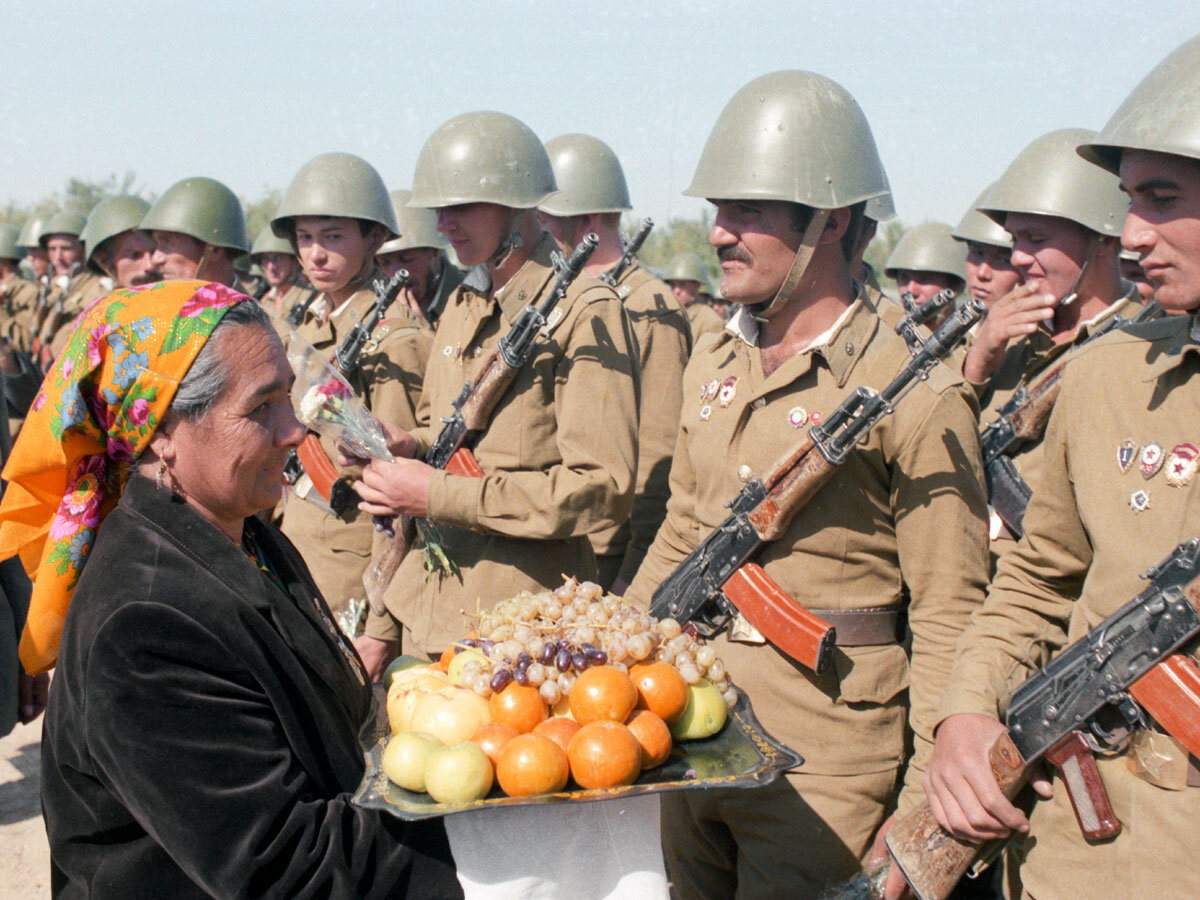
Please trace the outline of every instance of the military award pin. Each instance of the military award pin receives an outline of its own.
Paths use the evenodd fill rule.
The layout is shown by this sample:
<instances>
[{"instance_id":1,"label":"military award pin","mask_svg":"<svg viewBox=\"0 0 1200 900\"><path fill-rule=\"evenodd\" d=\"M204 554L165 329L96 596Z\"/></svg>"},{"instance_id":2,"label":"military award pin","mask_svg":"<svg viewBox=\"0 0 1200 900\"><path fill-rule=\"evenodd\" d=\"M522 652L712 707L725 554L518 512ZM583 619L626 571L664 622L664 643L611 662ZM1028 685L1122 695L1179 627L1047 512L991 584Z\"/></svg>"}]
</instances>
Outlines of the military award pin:
<instances>
[{"instance_id":1,"label":"military award pin","mask_svg":"<svg viewBox=\"0 0 1200 900\"><path fill-rule=\"evenodd\" d=\"M1139 513L1150 507L1150 497L1147 491L1143 490L1138 490L1130 496L1129 504L1135 513Z\"/></svg>"},{"instance_id":2,"label":"military award pin","mask_svg":"<svg viewBox=\"0 0 1200 900\"><path fill-rule=\"evenodd\" d=\"M1119 468L1122 474L1126 474L1131 468L1134 461L1137 457L1139 449L1139 445L1131 438L1127 438L1118 446L1117 453L1117 459Z\"/></svg>"},{"instance_id":3,"label":"military award pin","mask_svg":"<svg viewBox=\"0 0 1200 900\"><path fill-rule=\"evenodd\" d=\"M710 418L712 411L711 405L705 404L700 410L699 415L701 420L706 421Z\"/></svg>"},{"instance_id":4,"label":"military award pin","mask_svg":"<svg viewBox=\"0 0 1200 900\"><path fill-rule=\"evenodd\" d=\"M1144 447L1140 455L1139 466L1142 476L1147 480L1153 477L1162 467L1166 455L1160 443L1152 442Z\"/></svg>"},{"instance_id":5,"label":"military award pin","mask_svg":"<svg viewBox=\"0 0 1200 900\"><path fill-rule=\"evenodd\" d=\"M794 428L801 428L808 420L808 413L802 406L796 406L789 410L787 414L787 420L789 425Z\"/></svg>"},{"instance_id":6,"label":"military award pin","mask_svg":"<svg viewBox=\"0 0 1200 900\"><path fill-rule=\"evenodd\" d=\"M1186 442L1177 445L1171 450L1165 464L1167 484L1177 487L1184 487L1191 481L1200 465L1200 449L1194 444Z\"/></svg>"},{"instance_id":7,"label":"military award pin","mask_svg":"<svg viewBox=\"0 0 1200 900\"><path fill-rule=\"evenodd\" d=\"M737 375L731 375L724 379L720 386L718 394L719 403L723 408L729 406L735 396L738 379Z\"/></svg>"},{"instance_id":8,"label":"military award pin","mask_svg":"<svg viewBox=\"0 0 1200 900\"><path fill-rule=\"evenodd\" d=\"M702 387L700 402L702 406L710 403L716 397L720 387L720 382L716 379L712 379Z\"/></svg>"}]
</instances>

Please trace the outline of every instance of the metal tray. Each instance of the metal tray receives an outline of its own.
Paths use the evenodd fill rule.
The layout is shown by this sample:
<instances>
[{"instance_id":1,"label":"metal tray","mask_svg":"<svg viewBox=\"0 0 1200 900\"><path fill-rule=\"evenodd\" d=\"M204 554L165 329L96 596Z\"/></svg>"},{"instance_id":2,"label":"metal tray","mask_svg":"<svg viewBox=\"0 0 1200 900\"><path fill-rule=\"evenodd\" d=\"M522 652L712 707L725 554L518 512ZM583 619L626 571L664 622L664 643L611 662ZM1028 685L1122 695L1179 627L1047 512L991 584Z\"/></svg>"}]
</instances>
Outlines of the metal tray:
<instances>
[{"instance_id":1,"label":"metal tray","mask_svg":"<svg viewBox=\"0 0 1200 900\"><path fill-rule=\"evenodd\" d=\"M738 689L739 699L720 734L707 739L676 744L666 764L642 773L634 784L615 788L588 790L580 789L518 798L508 797L494 787L487 799L461 804L441 804L424 794L407 791L390 782L382 770L381 755L389 733L382 686L376 686L375 720L359 734L366 759L366 773L352 800L361 807L384 810L408 821L454 814L469 810L554 803L598 801L648 793L709 788L751 788L773 782L780 772L802 765L802 758L767 733L757 721L746 695Z\"/></svg>"}]
</instances>

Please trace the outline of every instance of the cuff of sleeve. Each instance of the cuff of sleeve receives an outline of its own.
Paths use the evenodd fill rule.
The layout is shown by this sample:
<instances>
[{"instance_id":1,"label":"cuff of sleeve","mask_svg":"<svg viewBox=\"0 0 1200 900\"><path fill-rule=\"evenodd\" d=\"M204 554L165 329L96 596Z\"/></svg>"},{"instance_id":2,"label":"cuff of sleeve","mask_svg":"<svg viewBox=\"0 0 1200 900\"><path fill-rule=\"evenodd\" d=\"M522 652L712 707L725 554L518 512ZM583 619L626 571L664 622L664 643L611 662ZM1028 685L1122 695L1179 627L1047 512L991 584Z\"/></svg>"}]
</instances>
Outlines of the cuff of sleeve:
<instances>
[{"instance_id":1,"label":"cuff of sleeve","mask_svg":"<svg viewBox=\"0 0 1200 900\"><path fill-rule=\"evenodd\" d=\"M964 713L980 714L999 719L1001 715L1001 705L999 699L991 695L989 691L981 688L982 679L960 682L960 686L952 686L947 689L938 708L937 717L938 725L949 716ZM950 685L954 685L953 673Z\"/></svg>"},{"instance_id":2,"label":"cuff of sleeve","mask_svg":"<svg viewBox=\"0 0 1200 900\"><path fill-rule=\"evenodd\" d=\"M484 479L450 475L442 470L434 473L429 485L426 509L428 518L434 522L478 531L480 500L483 488Z\"/></svg>"},{"instance_id":3,"label":"cuff of sleeve","mask_svg":"<svg viewBox=\"0 0 1200 900\"><path fill-rule=\"evenodd\" d=\"M401 639L401 625L390 613L377 614L369 611L364 631L366 636L379 640L398 643Z\"/></svg>"}]
</instances>

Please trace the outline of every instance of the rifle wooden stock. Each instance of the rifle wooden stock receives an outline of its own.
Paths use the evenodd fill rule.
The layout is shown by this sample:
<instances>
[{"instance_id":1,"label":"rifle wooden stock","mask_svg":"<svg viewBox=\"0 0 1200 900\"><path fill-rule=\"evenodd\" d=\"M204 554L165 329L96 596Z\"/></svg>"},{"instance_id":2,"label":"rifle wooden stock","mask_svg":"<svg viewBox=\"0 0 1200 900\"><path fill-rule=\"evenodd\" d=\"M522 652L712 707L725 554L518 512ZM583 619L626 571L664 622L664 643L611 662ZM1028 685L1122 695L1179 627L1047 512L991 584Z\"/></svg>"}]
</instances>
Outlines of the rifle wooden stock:
<instances>
[{"instance_id":1,"label":"rifle wooden stock","mask_svg":"<svg viewBox=\"0 0 1200 900\"><path fill-rule=\"evenodd\" d=\"M297 449L297 453L305 473L309 476L314 488L325 502L329 503L333 486L339 477L339 473L322 448L316 435L308 434Z\"/></svg>"},{"instance_id":2,"label":"rifle wooden stock","mask_svg":"<svg viewBox=\"0 0 1200 900\"><path fill-rule=\"evenodd\" d=\"M468 432L479 432L485 430L495 407L515 378L517 371L506 364L498 351L493 349L485 359L475 379L472 394L463 405L461 412Z\"/></svg>"},{"instance_id":3,"label":"rifle wooden stock","mask_svg":"<svg viewBox=\"0 0 1200 900\"><path fill-rule=\"evenodd\" d=\"M766 498L747 516L757 533L764 542L777 540L786 530L795 516L811 499L831 477L835 469L816 449L810 437L776 462L763 480L768 492Z\"/></svg>"},{"instance_id":4,"label":"rifle wooden stock","mask_svg":"<svg viewBox=\"0 0 1200 900\"><path fill-rule=\"evenodd\" d=\"M415 522L410 516L402 516L393 523L394 532L393 536L379 553L375 554L363 577L364 586L370 611L377 615L383 615L386 610L384 595L393 575L411 547L415 534Z\"/></svg>"},{"instance_id":5,"label":"rifle wooden stock","mask_svg":"<svg viewBox=\"0 0 1200 900\"><path fill-rule=\"evenodd\" d=\"M1042 437L1061 388L1061 378L1066 362L1060 362L1034 381L1028 389L1028 401L1011 414L1010 421L1013 429L1014 437L1026 440L1037 440Z\"/></svg>"},{"instance_id":6,"label":"rifle wooden stock","mask_svg":"<svg viewBox=\"0 0 1200 900\"><path fill-rule=\"evenodd\" d=\"M1173 654L1144 675L1130 687L1130 694L1167 732L1194 756L1200 757L1200 667L1193 658L1184 654Z\"/></svg>"},{"instance_id":7,"label":"rifle wooden stock","mask_svg":"<svg viewBox=\"0 0 1200 900\"><path fill-rule=\"evenodd\" d=\"M832 626L802 608L756 563L749 562L742 565L723 586L723 593L761 634L792 658L819 674L827 670L831 660L837 634Z\"/></svg>"}]
</instances>

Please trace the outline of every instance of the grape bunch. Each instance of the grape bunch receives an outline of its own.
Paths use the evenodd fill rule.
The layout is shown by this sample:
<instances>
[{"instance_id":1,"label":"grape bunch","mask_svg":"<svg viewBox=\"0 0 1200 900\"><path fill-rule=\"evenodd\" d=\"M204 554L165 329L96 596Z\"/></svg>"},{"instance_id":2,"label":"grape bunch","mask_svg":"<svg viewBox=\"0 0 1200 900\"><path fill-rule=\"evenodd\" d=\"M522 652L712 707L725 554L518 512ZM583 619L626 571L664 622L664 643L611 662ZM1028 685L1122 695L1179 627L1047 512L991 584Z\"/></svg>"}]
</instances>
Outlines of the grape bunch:
<instances>
[{"instance_id":1,"label":"grape bunch","mask_svg":"<svg viewBox=\"0 0 1200 900\"><path fill-rule=\"evenodd\" d=\"M481 658L471 658L462 668L462 685L485 697L502 690L511 682L537 688L543 700L552 707L569 694L576 677L590 666L607 664L624 671L639 663L664 662L674 666L689 686L706 677L721 692L729 708L736 704L737 695L722 661L694 628L670 619L657 620L625 603L620 596L605 594L598 584L569 578L557 589L536 594L526 590L480 614L475 636L456 643L455 653L468 649L476 650Z\"/></svg>"}]
</instances>

